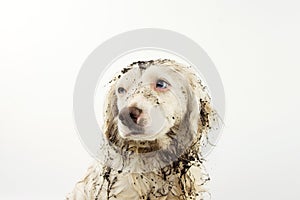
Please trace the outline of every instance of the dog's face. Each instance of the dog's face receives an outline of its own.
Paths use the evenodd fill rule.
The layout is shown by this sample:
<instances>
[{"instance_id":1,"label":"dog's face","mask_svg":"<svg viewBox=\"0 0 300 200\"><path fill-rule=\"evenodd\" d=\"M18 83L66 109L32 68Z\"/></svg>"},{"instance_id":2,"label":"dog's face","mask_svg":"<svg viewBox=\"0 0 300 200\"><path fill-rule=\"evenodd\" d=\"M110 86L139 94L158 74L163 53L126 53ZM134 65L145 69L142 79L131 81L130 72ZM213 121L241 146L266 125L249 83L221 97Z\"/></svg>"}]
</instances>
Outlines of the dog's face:
<instances>
[{"instance_id":1,"label":"dog's face","mask_svg":"<svg viewBox=\"0 0 300 200\"><path fill-rule=\"evenodd\" d=\"M186 111L187 99L187 94L186 81L180 72L176 71L171 67L155 65L147 66L141 65L138 67L134 67L120 78L117 83L115 88L115 92L117 96L118 118L118 126L120 137L135 140L154 140L167 133L176 122L181 121L183 115Z\"/></svg>"},{"instance_id":2,"label":"dog's face","mask_svg":"<svg viewBox=\"0 0 300 200\"><path fill-rule=\"evenodd\" d=\"M212 112L210 104L210 99L201 82L191 68L170 60L154 60L156 61L137 62L122 70L121 73L114 78L106 100L104 118L105 116L104 132L109 142L118 149L122 151L127 151L130 149L135 149L139 152L150 152L160 150L164 151L163 155L172 155L176 157L191 145L198 141L203 134L207 133L211 126L210 119ZM194 146L193 148L199 148Z\"/></svg>"}]
</instances>

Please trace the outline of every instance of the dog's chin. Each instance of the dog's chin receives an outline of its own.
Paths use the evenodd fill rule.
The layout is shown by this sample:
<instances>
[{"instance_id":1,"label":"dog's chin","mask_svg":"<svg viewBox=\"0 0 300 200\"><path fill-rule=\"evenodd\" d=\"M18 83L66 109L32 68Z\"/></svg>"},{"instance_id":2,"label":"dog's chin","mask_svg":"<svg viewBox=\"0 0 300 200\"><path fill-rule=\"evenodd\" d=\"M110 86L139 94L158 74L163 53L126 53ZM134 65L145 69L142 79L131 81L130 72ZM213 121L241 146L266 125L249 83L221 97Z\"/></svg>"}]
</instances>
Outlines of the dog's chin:
<instances>
[{"instance_id":1,"label":"dog's chin","mask_svg":"<svg viewBox=\"0 0 300 200\"><path fill-rule=\"evenodd\" d=\"M159 136L163 134L162 132L156 133L147 132L147 130L143 131L140 131L130 130L121 126L122 127L118 127L118 132L120 136L124 139L130 140L141 141L151 141L156 140Z\"/></svg>"},{"instance_id":2,"label":"dog's chin","mask_svg":"<svg viewBox=\"0 0 300 200\"><path fill-rule=\"evenodd\" d=\"M144 132L125 132L119 131L119 135L123 138L128 140L145 141L151 141L156 140L159 134L151 134Z\"/></svg>"}]
</instances>

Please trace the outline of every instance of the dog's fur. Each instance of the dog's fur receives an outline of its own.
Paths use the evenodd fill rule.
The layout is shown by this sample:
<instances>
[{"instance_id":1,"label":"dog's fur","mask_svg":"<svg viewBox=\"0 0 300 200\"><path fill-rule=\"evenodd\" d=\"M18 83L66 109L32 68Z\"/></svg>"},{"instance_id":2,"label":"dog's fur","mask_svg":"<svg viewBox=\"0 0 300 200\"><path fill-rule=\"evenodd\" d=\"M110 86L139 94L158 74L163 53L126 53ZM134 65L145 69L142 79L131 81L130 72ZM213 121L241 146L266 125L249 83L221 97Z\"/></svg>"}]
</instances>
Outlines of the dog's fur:
<instances>
[{"instance_id":1,"label":"dog's fur","mask_svg":"<svg viewBox=\"0 0 300 200\"><path fill-rule=\"evenodd\" d=\"M104 160L96 162L88 171L83 180L77 183L75 189L66 199L116 199L120 200L158 199L202 199L205 192L204 184L210 179L204 169L201 154L201 143L208 133L216 119L216 115L211 105L211 101L205 88L192 68L170 60L164 60L160 60L136 62L125 68L111 81L111 88L106 97L104 119L104 130L105 140L102 149ZM162 113L166 119L159 132L148 134L130 134L126 137L121 129L120 114L121 109L132 105L145 108L148 106L157 108L156 113ZM172 79L172 88L167 92L156 91L151 85L151 78L166 78ZM118 94L118 87L122 83L130 87L124 96ZM146 78L146 74L152 74L148 80L143 82ZM146 123L150 120L145 116Z\"/></svg>"}]
</instances>

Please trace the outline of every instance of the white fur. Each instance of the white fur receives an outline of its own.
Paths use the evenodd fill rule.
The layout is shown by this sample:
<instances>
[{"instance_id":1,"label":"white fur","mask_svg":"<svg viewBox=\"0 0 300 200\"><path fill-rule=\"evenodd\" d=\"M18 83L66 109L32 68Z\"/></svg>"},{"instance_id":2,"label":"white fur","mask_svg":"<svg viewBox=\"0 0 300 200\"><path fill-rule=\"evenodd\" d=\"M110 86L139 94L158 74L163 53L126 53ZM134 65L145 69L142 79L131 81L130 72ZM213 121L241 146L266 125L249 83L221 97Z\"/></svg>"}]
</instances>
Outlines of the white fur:
<instances>
[{"instance_id":1,"label":"white fur","mask_svg":"<svg viewBox=\"0 0 300 200\"><path fill-rule=\"evenodd\" d=\"M121 73L114 78L113 84L107 97L106 106L104 131L106 138L102 147L103 157L102 162L98 161L89 168L83 180L77 183L73 191L66 199L72 200L107 199L137 199L202 199L205 192L204 184L209 179L203 167L203 160L199 155L201 148L201 142L207 135L211 126L211 122L215 116L210 104L210 99L203 85L191 68L169 60L155 60L157 61L140 62L130 65L126 73ZM145 133L140 135L130 134L130 127L125 127L118 118L120 110L134 105L144 111L138 120L145 119ZM170 84L170 90L162 92L157 90L153 84L159 79L166 79ZM118 94L117 90L120 86L126 88L126 93ZM148 150L150 146L152 150Z\"/></svg>"}]
</instances>

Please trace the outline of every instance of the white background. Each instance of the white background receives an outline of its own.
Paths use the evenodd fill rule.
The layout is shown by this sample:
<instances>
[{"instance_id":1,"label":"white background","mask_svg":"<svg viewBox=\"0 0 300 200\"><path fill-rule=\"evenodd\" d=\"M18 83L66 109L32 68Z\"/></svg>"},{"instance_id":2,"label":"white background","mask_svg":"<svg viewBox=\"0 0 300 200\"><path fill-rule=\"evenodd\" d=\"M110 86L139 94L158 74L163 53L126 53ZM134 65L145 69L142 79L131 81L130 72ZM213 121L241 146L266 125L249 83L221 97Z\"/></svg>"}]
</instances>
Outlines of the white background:
<instances>
[{"instance_id":1,"label":"white background","mask_svg":"<svg viewBox=\"0 0 300 200\"><path fill-rule=\"evenodd\" d=\"M184 34L199 43L213 60L223 80L227 99L227 114L223 135L218 145L208 159L208 168L212 180L210 186L213 200L249 200L258 199L295 200L300 199L300 157L299 112L300 104L299 83L300 7L299 1L249 0L212 0L208 1L198 0L181 1L167 0L143 1L139 0L79 1L12 1L0 2L0 199L62 199L85 172L92 160L81 144L74 127L72 112L72 93L77 74L84 60L93 49L112 36L132 29L150 27L170 29Z\"/></svg>"}]
</instances>

